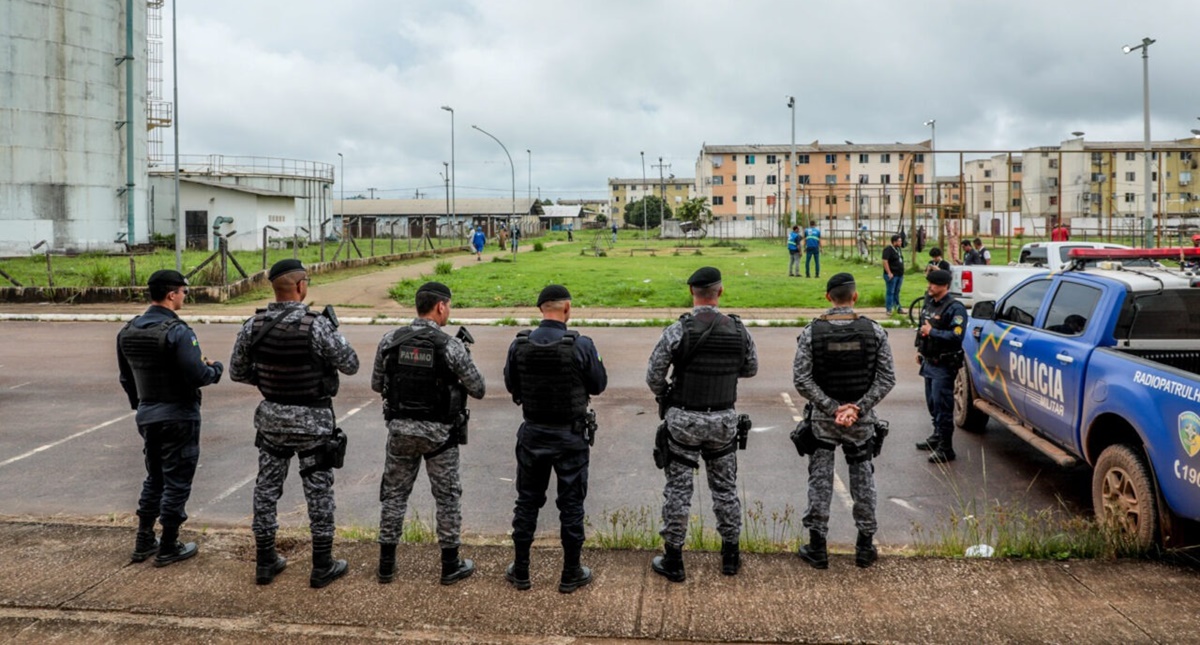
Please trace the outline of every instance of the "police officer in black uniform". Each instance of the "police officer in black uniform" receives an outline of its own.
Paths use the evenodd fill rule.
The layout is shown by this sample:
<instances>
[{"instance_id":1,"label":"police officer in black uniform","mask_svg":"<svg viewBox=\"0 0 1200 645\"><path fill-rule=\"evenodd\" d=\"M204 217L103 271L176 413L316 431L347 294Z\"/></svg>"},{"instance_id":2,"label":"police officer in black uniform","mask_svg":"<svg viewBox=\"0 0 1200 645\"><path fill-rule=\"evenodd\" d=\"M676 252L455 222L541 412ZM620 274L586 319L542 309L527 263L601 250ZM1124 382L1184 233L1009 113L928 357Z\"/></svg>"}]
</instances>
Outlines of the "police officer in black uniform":
<instances>
[{"instance_id":1,"label":"police officer in black uniform","mask_svg":"<svg viewBox=\"0 0 1200 645\"><path fill-rule=\"evenodd\" d=\"M953 429L954 387L955 378L964 361L962 343L967 317L966 308L949 293L952 276L949 271L938 269L929 272L926 277L929 285L921 316L921 325L916 336L920 374L925 380L925 395L928 409L933 421L933 434L915 445L918 449L930 451L929 462L934 463L946 463L956 458L952 440Z\"/></svg>"},{"instance_id":2,"label":"police officer in black uniform","mask_svg":"<svg viewBox=\"0 0 1200 645\"><path fill-rule=\"evenodd\" d=\"M197 553L197 544L178 542L179 528L186 519L185 505L189 497L199 455L201 387L219 382L224 370L222 363L203 358L194 331L174 313L181 309L188 293L187 280L176 270L160 270L152 274L148 282L151 305L144 314L131 320L117 336L117 354L121 384L137 414L138 431L144 440L145 467L147 472L137 510L139 524L131 560L138 563L156 555L154 565L159 567L190 558ZM161 547L154 533L155 521L162 523Z\"/></svg>"},{"instance_id":3,"label":"police officer in black uniform","mask_svg":"<svg viewBox=\"0 0 1200 645\"><path fill-rule=\"evenodd\" d=\"M548 285L536 300L544 320L535 330L522 331L510 346L504 372L505 384L515 403L522 406L524 421L519 428L516 449L517 470L516 485L518 495L514 510L512 539L515 547L515 558L506 571L506 579L518 590L531 588L529 570L531 545L535 535L539 509L544 505L551 469L557 477L557 495L564 559L559 591L567 594L591 582L592 570L580 563L584 534L584 502L587 490L589 447L595 433L594 414L588 411L589 397L602 393L607 385L607 374L592 340L567 329L571 308L569 291L561 285Z\"/></svg>"}]
</instances>

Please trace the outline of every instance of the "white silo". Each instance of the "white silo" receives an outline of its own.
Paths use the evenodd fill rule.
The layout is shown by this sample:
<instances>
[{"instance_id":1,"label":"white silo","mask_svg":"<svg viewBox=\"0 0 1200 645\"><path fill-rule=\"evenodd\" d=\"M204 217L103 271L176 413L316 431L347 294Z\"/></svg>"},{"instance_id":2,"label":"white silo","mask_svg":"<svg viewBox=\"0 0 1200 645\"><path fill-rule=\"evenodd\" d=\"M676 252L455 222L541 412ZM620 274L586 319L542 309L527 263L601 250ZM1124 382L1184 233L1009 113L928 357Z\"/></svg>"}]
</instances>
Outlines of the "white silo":
<instances>
[{"instance_id":1,"label":"white silo","mask_svg":"<svg viewBox=\"0 0 1200 645\"><path fill-rule=\"evenodd\" d=\"M134 243L148 240L147 198L146 35L147 0L5 0L0 3L0 255L25 254L43 238L56 250L100 250L118 248L117 238L132 229ZM150 0L160 7L163 0Z\"/></svg>"}]
</instances>

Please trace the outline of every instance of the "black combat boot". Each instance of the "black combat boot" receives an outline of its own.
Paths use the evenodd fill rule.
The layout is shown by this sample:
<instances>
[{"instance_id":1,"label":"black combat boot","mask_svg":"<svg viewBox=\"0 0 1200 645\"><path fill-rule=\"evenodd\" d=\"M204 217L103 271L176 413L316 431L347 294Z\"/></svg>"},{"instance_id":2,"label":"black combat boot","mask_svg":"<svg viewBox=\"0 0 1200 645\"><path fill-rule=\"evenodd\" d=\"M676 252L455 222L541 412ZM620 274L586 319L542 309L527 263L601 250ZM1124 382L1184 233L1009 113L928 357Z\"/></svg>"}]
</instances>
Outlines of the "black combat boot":
<instances>
[{"instance_id":1,"label":"black combat boot","mask_svg":"<svg viewBox=\"0 0 1200 645\"><path fill-rule=\"evenodd\" d=\"M590 583L593 578L591 568L581 565L581 551L582 545L564 545L564 564L559 587L560 593L571 593L577 589Z\"/></svg>"},{"instance_id":2,"label":"black combat boot","mask_svg":"<svg viewBox=\"0 0 1200 645\"><path fill-rule=\"evenodd\" d=\"M130 558L132 563L140 563L157 554L159 549L159 542L155 536L154 530L155 518L139 517L139 527L136 535L135 546Z\"/></svg>"},{"instance_id":3,"label":"black combat boot","mask_svg":"<svg viewBox=\"0 0 1200 645\"><path fill-rule=\"evenodd\" d=\"M194 542L183 543L178 541L179 527L164 526L159 549L154 562L154 567L162 567L191 558L196 555L198 548Z\"/></svg>"},{"instance_id":4,"label":"black combat boot","mask_svg":"<svg viewBox=\"0 0 1200 645\"><path fill-rule=\"evenodd\" d=\"M665 577L672 582L677 582L681 583L685 581L686 577L684 565L682 557L682 547L674 547L668 544L664 544L664 554L653 558L651 566L653 571Z\"/></svg>"},{"instance_id":5,"label":"black combat boot","mask_svg":"<svg viewBox=\"0 0 1200 645\"><path fill-rule=\"evenodd\" d=\"M286 559L278 555L276 549L275 534L256 534L256 585L269 585L278 574L286 568L287 563Z\"/></svg>"},{"instance_id":6,"label":"black combat boot","mask_svg":"<svg viewBox=\"0 0 1200 645\"><path fill-rule=\"evenodd\" d=\"M380 543L380 555L377 576L377 580L382 584L390 583L394 580L396 572L396 558L397 544L392 544Z\"/></svg>"},{"instance_id":7,"label":"black combat boot","mask_svg":"<svg viewBox=\"0 0 1200 645\"><path fill-rule=\"evenodd\" d=\"M736 575L740 569L740 551L738 542L730 542L726 541L722 543L722 574L730 576Z\"/></svg>"},{"instance_id":8,"label":"black combat boot","mask_svg":"<svg viewBox=\"0 0 1200 645\"><path fill-rule=\"evenodd\" d=\"M922 441L916 443L915 445L916 449L923 451L933 451L937 449L939 444L939 438L937 434L932 434Z\"/></svg>"},{"instance_id":9,"label":"black combat boot","mask_svg":"<svg viewBox=\"0 0 1200 645\"><path fill-rule=\"evenodd\" d=\"M941 439L936 449L932 451L928 459L929 462L938 464L953 461L957 458L952 443L952 439L947 437Z\"/></svg>"},{"instance_id":10,"label":"black combat boot","mask_svg":"<svg viewBox=\"0 0 1200 645\"><path fill-rule=\"evenodd\" d=\"M469 559L460 559L457 547L441 548L441 566L442 564L440 583L444 585L450 585L468 577L474 572L475 568L474 562Z\"/></svg>"},{"instance_id":11,"label":"black combat boot","mask_svg":"<svg viewBox=\"0 0 1200 645\"><path fill-rule=\"evenodd\" d=\"M515 542L515 555L514 560L507 568L505 575L506 580L517 590L527 590L531 588L531 582L529 573L531 544L527 542Z\"/></svg>"},{"instance_id":12,"label":"black combat boot","mask_svg":"<svg viewBox=\"0 0 1200 645\"><path fill-rule=\"evenodd\" d=\"M826 538L815 531L810 530L810 540L808 544L800 547L796 555L815 569L828 569L828 555Z\"/></svg>"},{"instance_id":13,"label":"black combat boot","mask_svg":"<svg viewBox=\"0 0 1200 645\"><path fill-rule=\"evenodd\" d=\"M873 544L873 535L859 532L857 538L855 554L855 565L863 569L869 567L877 561L878 557L878 553L877 549Z\"/></svg>"},{"instance_id":14,"label":"black combat boot","mask_svg":"<svg viewBox=\"0 0 1200 645\"><path fill-rule=\"evenodd\" d=\"M310 588L323 588L347 572L348 566L346 561L339 559L335 560L332 556L333 536L326 537L314 537L312 542L313 556L313 566L310 578Z\"/></svg>"}]
</instances>

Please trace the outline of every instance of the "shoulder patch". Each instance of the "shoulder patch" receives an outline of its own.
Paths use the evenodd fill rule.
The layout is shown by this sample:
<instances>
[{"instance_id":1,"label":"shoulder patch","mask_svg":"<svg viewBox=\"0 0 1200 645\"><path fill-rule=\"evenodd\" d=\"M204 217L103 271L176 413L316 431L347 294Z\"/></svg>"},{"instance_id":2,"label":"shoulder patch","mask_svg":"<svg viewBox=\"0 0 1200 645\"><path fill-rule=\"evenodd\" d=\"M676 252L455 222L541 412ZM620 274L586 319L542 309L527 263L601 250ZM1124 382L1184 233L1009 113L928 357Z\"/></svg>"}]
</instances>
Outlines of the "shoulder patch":
<instances>
[{"instance_id":1,"label":"shoulder patch","mask_svg":"<svg viewBox=\"0 0 1200 645\"><path fill-rule=\"evenodd\" d=\"M957 315L953 317L952 322L955 326L961 326L964 322L964 317L961 315Z\"/></svg>"}]
</instances>

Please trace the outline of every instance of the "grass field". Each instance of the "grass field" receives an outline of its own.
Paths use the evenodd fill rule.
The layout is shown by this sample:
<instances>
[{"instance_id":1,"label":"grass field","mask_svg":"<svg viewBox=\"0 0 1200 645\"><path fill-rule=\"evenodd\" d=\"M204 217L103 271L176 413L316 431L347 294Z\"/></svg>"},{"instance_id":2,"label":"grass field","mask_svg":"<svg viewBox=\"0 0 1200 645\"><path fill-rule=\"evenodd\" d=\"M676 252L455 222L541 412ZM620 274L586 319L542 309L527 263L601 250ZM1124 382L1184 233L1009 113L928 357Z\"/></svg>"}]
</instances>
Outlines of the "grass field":
<instances>
[{"instance_id":1,"label":"grass field","mask_svg":"<svg viewBox=\"0 0 1200 645\"><path fill-rule=\"evenodd\" d=\"M400 281L390 292L399 303L410 304L417 289L426 278L445 282L455 292L454 305L458 307L534 307L539 291L548 284L559 283L569 287L575 307L691 307L686 280L695 269L708 265L721 269L726 290L721 305L734 308L824 307L825 279L840 271L852 272L858 280L861 306L883 306L884 288L881 265L844 258L837 248L822 254L821 280L787 276L788 254L782 242L770 240L747 240L728 245L706 241L697 247L679 247L677 241L640 240L635 232L626 232L614 247L603 246L606 256L598 257L591 252L591 245L580 242L547 246L543 252L521 251L515 262L503 261L482 263L444 273ZM919 267L916 274L906 276L901 299L906 304L920 295L926 287Z\"/></svg>"}]
</instances>

